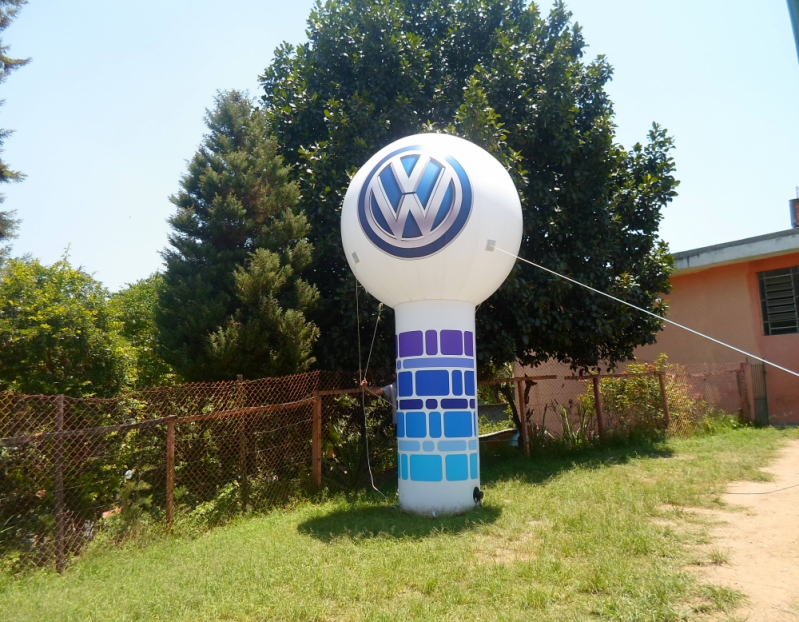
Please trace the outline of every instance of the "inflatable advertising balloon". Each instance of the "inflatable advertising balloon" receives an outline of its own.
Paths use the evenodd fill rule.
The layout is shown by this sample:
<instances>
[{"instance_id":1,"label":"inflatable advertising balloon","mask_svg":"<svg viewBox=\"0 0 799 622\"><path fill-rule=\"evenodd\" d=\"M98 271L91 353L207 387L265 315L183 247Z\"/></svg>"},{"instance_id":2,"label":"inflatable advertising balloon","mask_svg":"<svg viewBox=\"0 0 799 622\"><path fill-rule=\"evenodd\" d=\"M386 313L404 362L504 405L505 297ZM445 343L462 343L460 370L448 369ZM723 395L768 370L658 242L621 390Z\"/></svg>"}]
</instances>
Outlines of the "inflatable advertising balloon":
<instances>
[{"instance_id":1,"label":"inflatable advertising balloon","mask_svg":"<svg viewBox=\"0 0 799 622\"><path fill-rule=\"evenodd\" d=\"M463 139L443 134L425 134L406 137L380 150L356 174L346 194L342 210L341 230L344 249L351 269L364 288L395 311L398 397L397 431L398 443L399 499L403 510L424 514L456 514L475 506L480 484L477 406L475 308L499 287L512 269L515 258L492 250L496 246L517 255L522 238L522 213L518 194L505 168L485 150Z\"/></svg>"}]
</instances>

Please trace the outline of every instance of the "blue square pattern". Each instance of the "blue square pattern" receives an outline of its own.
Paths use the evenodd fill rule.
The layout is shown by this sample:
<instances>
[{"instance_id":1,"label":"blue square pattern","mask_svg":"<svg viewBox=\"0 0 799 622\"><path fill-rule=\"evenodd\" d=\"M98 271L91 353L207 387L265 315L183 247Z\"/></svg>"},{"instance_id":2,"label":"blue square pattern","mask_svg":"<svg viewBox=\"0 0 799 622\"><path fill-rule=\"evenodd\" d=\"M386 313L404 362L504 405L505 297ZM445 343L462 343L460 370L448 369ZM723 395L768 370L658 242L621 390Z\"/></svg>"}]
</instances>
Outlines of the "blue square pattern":
<instances>
[{"instance_id":1,"label":"blue square pattern","mask_svg":"<svg viewBox=\"0 0 799 622\"><path fill-rule=\"evenodd\" d=\"M447 396L449 393L449 372L445 370L424 370L416 372L416 395L421 396Z\"/></svg>"},{"instance_id":2,"label":"blue square pattern","mask_svg":"<svg viewBox=\"0 0 799 622\"><path fill-rule=\"evenodd\" d=\"M453 454L445 456L446 468L446 477L447 481L463 481L468 479L468 462L466 454Z\"/></svg>"},{"instance_id":3,"label":"blue square pattern","mask_svg":"<svg viewBox=\"0 0 799 622\"><path fill-rule=\"evenodd\" d=\"M401 454L401 477L404 481L408 479L408 454Z\"/></svg>"},{"instance_id":4,"label":"blue square pattern","mask_svg":"<svg viewBox=\"0 0 799 622\"><path fill-rule=\"evenodd\" d=\"M402 397L413 396L413 385L412 372L402 372L398 373L398 388L399 396Z\"/></svg>"},{"instance_id":5,"label":"blue square pattern","mask_svg":"<svg viewBox=\"0 0 799 622\"><path fill-rule=\"evenodd\" d=\"M397 437L401 438L405 436L405 414L402 412L397 412Z\"/></svg>"},{"instance_id":6,"label":"blue square pattern","mask_svg":"<svg viewBox=\"0 0 799 622\"><path fill-rule=\"evenodd\" d=\"M444 436L448 438L469 437L473 436L472 429L472 413L469 411L446 411L444 414Z\"/></svg>"},{"instance_id":7,"label":"blue square pattern","mask_svg":"<svg viewBox=\"0 0 799 622\"><path fill-rule=\"evenodd\" d=\"M478 453L472 453L469 455L470 473L470 479L476 479L479 477L478 466Z\"/></svg>"},{"instance_id":8,"label":"blue square pattern","mask_svg":"<svg viewBox=\"0 0 799 622\"><path fill-rule=\"evenodd\" d=\"M406 436L410 438L423 438L427 436L426 415L424 412L408 412L406 415Z\"/></svg>"},{"instance_id":9,"label":"blue square pattern","mask_svg":"<svg viewBox=\"0 0 799 622\"><path fill-rule=\"evenodd\" d=\"M440 438L442 433L441 420L441 414L438 412L431 412L429 418L429 433L430 437L435 438Z\"/></svg>"},{"instance_id":10,"label":"blue square pattern","mask_svg":"<svg viewBox=\"0 0 799 622\"><path fill-rule=\"evenodd\" d=\"M452 373L452 395L459 396L463 394L463 374L461 370L453 370Z\"/></svg>"},{"instance_id":11,"label":"blue square pattern","mask_svg":"<svg viewBox=\"0 0 799 622\"><path fill-rule=\"evenodd\" d=\"M474 371L466 371L464 375L465 385L465 389L466 395L472 396L476 396L475 385L475 375Z\"/></svg>"},{"instance_id":12,"label":"blue square pattern","mask_svg":"<svg viewBox=\"0 0 799 622\"><path fill-rule=\"evenodd\" d=\"M413 481L427 481L431 482L443 480L443 469L442 460L440 455L412 454L410 457L410 479Z\"/></svg>"}]
</instances>

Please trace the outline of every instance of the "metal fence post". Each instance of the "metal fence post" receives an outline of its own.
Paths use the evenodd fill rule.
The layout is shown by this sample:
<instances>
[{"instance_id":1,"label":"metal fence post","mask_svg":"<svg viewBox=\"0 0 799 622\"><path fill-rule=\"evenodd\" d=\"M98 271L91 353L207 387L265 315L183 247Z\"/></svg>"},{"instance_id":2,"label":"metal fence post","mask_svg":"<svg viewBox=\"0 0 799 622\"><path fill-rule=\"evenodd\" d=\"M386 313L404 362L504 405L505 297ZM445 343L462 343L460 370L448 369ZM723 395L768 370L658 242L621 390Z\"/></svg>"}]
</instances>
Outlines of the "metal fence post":
<instances>
[{"instance_id":1,"label":"metal fence post","mask_svg":"<svg viewBox=\"0 0 799 622\"><path fill-rule=\"evenodd\" d=\"M312 481L315 487L321 487L322 483L322 412L322 397L319 392L315 392L314 396L312 422Z\"/></svg>"},{"instance_id":2,"label":"metal fence post","mask_svg":"<svg viewBox=\"0 0 799 622\"><path fill-rule=\"evenodd\" d=\"M241 491L241 500L242 510L246 510L248 504L249 498L248 474L247 469L247 450L246 427L246 416L243 412L238 415L239 457L239 471ZM240 373L237 377L237 386L236 409L243 409L244 405L243 389L242 385L243 377Z\"/></svg>"},{"instance_id":3,"label":"metal fence post","mask_svg":"<svg viewBox=\"0 0 799 622\"><path fill-rule=\"evenodd\" d=\"M595 400L595 408L597 420L597 432L601 441L605 441L605 431L603 417L603 409L598 375L593 375L592 378L594 398Z\"/></svg>"},{"instance_id":4,"label":"metal fence post","mask_svg":"<svg viewBox=\"0 0 799 622\"><path fill-rule=\"evenodd\" d=\"M55 450L54 454L55 470L55 536L56 558L56 568L58 573L63 573L65 564L64 535L64 492L63 437L59 434L55 440ZM55 429L58 434L64 431L64 395L56 395Z\"/></svg>"},{"instance_id":5,"label":"metal fence post","mask_svg":"<svg viewBox=\"0 0 799 622\"><path fill-rule=\"evenodd\" d=\"M175 417L172 417L167 423L166 456L166 519L167 525L170 529L174 520L174 491L175 469Z\"/></svg>"},{"instance_id":6,"label":"metal fence post","mask_svg":"<svg viewBox=\"0 0 799 622\"><path fill-rule=\"evenodd\" d=\"M529 439L528 422L526 414L526 404L524 399L524 395L522 387L522 381L520 380L516 382L517 411L522 428L521 432L522 436L523 447L526 455L530 456L530 446Z\"/></svg>"},{"instance_id":7,"label":"metal fence post","mask_svg":"<svg viewBox=\"0 0 799 622\"><path fill-rule=\"evenodd\" d=\"M665 381L665 371L659 371L658 374L659 382L664 414L666 431L668 431L670 424L670 411L669 407Z\"/></svg>"}]
</instances>

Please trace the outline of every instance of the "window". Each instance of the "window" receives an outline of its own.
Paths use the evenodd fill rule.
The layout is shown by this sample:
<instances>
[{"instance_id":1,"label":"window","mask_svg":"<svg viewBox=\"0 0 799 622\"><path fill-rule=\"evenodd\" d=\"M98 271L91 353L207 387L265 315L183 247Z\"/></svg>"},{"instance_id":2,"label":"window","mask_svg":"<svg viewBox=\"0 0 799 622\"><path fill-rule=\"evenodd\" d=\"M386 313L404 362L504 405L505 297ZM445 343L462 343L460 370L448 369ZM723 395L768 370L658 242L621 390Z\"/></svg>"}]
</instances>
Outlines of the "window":
<instances>
[{"instance_id":1,"label":"window","mask_svg":"<svg viewBox=\"0 0 799 622\"><path fill-rule=\"evenodd\" d=\"M799 332L799 266L758 273L764 335L777 335Z\"/></svg>"}]
</instances>

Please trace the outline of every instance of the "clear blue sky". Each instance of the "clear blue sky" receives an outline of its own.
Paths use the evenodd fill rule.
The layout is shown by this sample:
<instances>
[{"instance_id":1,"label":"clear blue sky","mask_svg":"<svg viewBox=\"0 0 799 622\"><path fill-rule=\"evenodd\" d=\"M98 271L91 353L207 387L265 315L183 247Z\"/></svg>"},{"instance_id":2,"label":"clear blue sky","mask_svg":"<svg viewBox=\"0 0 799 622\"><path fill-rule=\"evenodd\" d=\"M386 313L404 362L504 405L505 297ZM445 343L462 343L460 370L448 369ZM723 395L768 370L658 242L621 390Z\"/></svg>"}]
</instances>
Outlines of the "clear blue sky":
<instances>
[{"instance_id":1,"label":"clear blue sky","mask_svg":"<svg viewBox=\"0 0 799 622\"><path fill-rule=\"evenodd\" d=\"M203 115L218 89L239 88L260 96L257 79L281 41L301 42L312 0L229 0L225 3L202 0L143 0L135 2L32 0L4 35L13 55L34 59L0 87L7 104L0 112L0 126L17 130L6 142L5 160L29 176L23 183L5 188L7 209L16 209L23 223L12 253L30 254L50 263L70 245L71 258L114 290L160 269L159 250L166 246L172 195L204 132ZM626 146L642 140L653 120L663 124L675 137L680 195L666 212L661 235L678 251L789 228L788 203L799 183L799 68L785 0L669 0L573 0L567 3L584 30L591 56L605 54L616 70L609 90L616 107L619 141Z\"/></svg>"}]
</instances>

